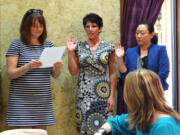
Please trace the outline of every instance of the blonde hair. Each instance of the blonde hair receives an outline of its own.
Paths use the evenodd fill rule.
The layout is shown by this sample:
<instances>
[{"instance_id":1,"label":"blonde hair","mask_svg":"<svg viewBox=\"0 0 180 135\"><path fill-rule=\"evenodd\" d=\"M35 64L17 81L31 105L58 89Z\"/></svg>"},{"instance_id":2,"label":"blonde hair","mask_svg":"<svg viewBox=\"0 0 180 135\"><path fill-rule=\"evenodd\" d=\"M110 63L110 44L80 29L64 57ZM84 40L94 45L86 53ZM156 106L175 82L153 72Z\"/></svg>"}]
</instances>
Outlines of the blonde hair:
<instances>
[{"instance_id":1,"label":"blonde hair","mask_svg":"<svg viewBox=\"0 0 180 135\"><path fill-rule=\"evenodd\" d=\"M129 129L133 129L137 125L138 130L145 132L146 128L152 124L152 119L155 112L155 111L159 111L170 115L174 118L180 123L180 117L178 113L175 110L168 106L164 97L164 92L159 78L157 74L152 71L144 69L138 69L128 74L125 79L124 94L124 99L127 105L128 110L129 114L127 120L128 123L129 121Z\"/></svg>"}]
</instances>

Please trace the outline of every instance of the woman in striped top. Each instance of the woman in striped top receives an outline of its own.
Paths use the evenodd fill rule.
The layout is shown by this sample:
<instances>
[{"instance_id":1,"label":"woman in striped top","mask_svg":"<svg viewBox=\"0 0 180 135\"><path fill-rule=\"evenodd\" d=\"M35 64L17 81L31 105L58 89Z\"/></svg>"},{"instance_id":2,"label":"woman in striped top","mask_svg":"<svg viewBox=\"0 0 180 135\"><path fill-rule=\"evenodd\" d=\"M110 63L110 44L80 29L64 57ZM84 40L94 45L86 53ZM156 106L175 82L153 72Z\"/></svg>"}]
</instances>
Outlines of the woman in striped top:
<instances>
[{"instance_id":1,"label":"woman in striped top","mask_svg":"<svg viewBox=\"0 0 180 135\"><path fill-rule=\"evenodd\" d=\"M55 124L51 94L50 87L50 75L56 78L60 75L60 70L63 65L62 61L56 62L53 67L49 68L40 68L43 62L38 61L40 55L45 47L54 47L53 42L46 40L47 35L46 28L45 19L44 19L42 10L34 9L29 9L25 14L22 20L20 29L20 33L21 37L17 39L13 40L10 46L6 55L7 61L7 68L8 76L11 80L10 86L8 106L7 121L8 126L15 126L21 128L37 128L46 129L46 126Z\"/></svg>"}]
</instances>

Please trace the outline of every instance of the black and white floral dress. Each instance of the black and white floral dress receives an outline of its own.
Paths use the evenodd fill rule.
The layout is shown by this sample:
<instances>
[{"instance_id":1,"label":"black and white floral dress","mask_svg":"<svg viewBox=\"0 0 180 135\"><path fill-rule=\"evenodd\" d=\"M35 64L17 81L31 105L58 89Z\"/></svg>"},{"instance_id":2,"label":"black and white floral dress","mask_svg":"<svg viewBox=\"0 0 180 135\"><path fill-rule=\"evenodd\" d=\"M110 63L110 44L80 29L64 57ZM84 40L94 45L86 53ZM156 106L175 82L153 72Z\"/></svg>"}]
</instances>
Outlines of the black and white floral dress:
<instances>
[{"instance_id":1,"label":"black and white floral dress","mask_svg":"<svg viewBox=\"0 0 180 135\"><path fill-rule=\"evenodd\" d=\"M75 52L79 59L79 75L78 86L76 96L76 111L77 129L82 133L86 133L89 135L93 135L95 131L100 128L107 118L112 117L112 112L107 113L106 109L107 105L107 101L110 95L110 90L109 69L109 59L111 54L114 50L114 45L110 43L102 41L100 43L94 55L91 54L90 49L86 41L82 42L79 42L76 48Z\"/></svg>"}]
</instances>

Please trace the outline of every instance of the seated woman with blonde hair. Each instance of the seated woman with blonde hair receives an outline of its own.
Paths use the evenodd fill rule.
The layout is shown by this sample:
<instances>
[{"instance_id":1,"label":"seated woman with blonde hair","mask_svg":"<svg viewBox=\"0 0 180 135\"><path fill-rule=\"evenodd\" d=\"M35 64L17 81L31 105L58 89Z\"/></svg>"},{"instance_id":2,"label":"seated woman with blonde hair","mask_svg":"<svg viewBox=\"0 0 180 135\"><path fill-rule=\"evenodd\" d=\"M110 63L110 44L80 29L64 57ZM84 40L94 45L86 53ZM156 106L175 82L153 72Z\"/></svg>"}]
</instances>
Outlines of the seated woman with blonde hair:
<instances>
[{"instance_id":1,"label":"seated woman with blonde hair","mask_svg":"<svg viewBox=\"0 0 180 135\"><path fill-rule=\"evenodd\" d=\"M174 109L167 105L164 95L163 89L159 78L157 74L152 71L144 69L138 69L128 74L125 79L124 95L124 99L127 105L128 109L128 114L123 114L107 120L107 122L94 134L97 135L105 135L109 133L109 134L114 135L121 135L119 134L126 135L176 135L180 134L180 116Z\"/></svg>"}]
</instances>

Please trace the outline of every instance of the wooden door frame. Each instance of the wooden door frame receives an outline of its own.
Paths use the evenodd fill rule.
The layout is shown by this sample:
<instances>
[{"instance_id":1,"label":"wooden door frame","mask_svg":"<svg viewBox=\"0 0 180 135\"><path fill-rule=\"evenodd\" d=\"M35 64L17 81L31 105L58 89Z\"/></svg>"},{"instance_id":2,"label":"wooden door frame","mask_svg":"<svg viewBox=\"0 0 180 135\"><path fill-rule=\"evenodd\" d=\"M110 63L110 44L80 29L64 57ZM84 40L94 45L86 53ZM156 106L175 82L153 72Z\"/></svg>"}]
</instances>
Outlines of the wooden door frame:
<instances>
[{"instance_id":1,"label":"wooden door frame","mask_svg":"<svg viewBox=\"0 0 180 135\"><path fill-rule=\"evenodd\" d=\"M177 0L177 8L176 6L177 10L177 22L176 20L177 27L177 50L178 48L177 52L178 58L178 62L177 66L179 67L177 67L178 73L178 82L177 80L178 84L178 111L180 114L180 0Z\"/></svg>"},{"instance_id":2,"label":"wooden door frame","mask_svg":"<svg viewBox=\"0 0 180 135\"><path fill-rule=\"evenodd\" d=\"M124 0L120 0L120 32L123 33L121 31L123 26L121 22L122 22L121 19L122 21L123 12Z\"/></svg>"}]
</instances>

